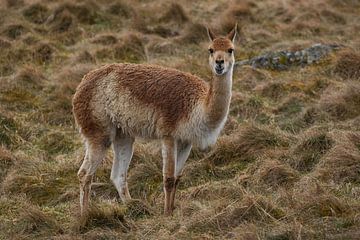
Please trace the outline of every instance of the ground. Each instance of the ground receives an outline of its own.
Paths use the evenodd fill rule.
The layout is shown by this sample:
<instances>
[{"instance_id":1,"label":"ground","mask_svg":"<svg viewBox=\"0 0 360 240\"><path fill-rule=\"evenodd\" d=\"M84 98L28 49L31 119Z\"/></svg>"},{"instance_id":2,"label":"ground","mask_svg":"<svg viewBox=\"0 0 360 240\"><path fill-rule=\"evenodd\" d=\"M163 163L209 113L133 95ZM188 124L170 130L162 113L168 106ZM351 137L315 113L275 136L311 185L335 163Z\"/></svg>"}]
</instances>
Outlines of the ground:
<instances>
[{"instance_id":1,"label":"ground","mask_svg":"<svg viewBox=\"0 0 360 240\"><path fill-rule=\"evenodd\" d=\"M154 1L144 0L100 1L1 0L0 8L0 239L261 239L360 239L360 2L356 0L252 1L199 1L179 0L175 3L167 0ZM92 190L92 206L87 217L79 218L78 187L77 171L83 157L84 149L72 115L71 99L83 75L89 71L107 63L120 62L149 63L172 67L195 74L207 81L211 81L211 72L207 64L208 44L205 26L211 26L218 34L224 34L233 27L234 21L239 23L235 54L237 60L243 60L271 51L307 48L315 43L340 44L344 47L316 64L303 67L295 66L283 71L267 69L254 69L248 66L235 67L233 92L229 118L218 142L210 152L204 153L194 149L185 167L177 195L176 208L172 217L162 215L163 199L159 142L136 142L134 157L129 170L129 187L134 200L126 205L119 201L116 191L109 179L112 155L110 151L96 175Z\"/></svg>"}]
</instances>

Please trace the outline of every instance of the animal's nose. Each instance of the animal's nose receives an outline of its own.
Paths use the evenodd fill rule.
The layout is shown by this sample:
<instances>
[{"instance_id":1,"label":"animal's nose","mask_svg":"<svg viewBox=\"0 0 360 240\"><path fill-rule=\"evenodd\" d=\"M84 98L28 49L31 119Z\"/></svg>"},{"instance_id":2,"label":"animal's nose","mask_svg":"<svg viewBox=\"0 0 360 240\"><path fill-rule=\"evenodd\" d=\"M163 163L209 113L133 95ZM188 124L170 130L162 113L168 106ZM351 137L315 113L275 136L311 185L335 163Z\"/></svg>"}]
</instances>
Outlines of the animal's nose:
<instances>
[{"instance_id":1,"label":"animal's nose","mask_svg":"<svg viewBox=\"0 0 360 240\"><path fill-rule=\"evenodd\" d=\"M224 60L216 60L216 62L215 60L216 64L220 65L223 64L224 64Z\"/></svg>"}]
</instances>

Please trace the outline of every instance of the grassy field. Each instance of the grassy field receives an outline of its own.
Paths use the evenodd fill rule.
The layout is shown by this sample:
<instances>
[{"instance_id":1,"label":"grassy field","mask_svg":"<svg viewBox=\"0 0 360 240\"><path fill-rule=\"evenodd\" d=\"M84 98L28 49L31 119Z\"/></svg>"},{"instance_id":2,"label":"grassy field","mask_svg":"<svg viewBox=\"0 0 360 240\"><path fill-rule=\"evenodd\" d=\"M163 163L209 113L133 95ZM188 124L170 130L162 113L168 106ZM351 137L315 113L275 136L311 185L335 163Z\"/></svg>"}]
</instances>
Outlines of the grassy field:
<instances>
[{"instance_id":1,"label":"grassy field","mask_svg":"<svg viewBox=\"0 0 360 240\"><path fill-rule=\"evenodd\" d=\"M85 1L29 0L1 0L0 5L0 239L268 239L274 240L297 239L360 239L360 2L356 0L306 0L218 1L160 0ZM315 43L333 43L345 45L343 50L335 52L319 63L304 67L293 67L286 71L256 69L246 66L236 68L229 119L216 145L209 153L203 153L194 148L185 168L177 197L176 208L172 217L162 215L163 199L160 149L158 142L137 142L129 173L129 185L132 196L135 200L126 205L119 201L116 190L109 180L112 158L111 151L96 174L92 192L92 208L87 217L79 218L78 187L77 171L82 161L84 149L73 119L71 101L76 87L85 73L106 63L121 62L149 63L172 67L195 74L211 82L211 72L207 64L208 44L205 26L211 26L216 32L225 34L235 22L240 26L235 55L239 61L273 50L306 48Z\"/></svg>"}]
</instances>

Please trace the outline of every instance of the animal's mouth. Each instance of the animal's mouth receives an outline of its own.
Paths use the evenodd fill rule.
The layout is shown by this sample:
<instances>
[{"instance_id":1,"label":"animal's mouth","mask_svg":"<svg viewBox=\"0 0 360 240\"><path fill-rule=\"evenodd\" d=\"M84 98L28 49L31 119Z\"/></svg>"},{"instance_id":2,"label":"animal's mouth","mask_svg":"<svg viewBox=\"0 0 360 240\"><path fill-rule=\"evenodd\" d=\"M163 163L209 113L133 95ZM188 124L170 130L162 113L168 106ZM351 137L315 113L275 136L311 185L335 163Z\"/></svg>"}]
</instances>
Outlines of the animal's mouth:
<instances>
[{"instance_id":1,"label":"animal's mouth","mask_svg":"<svg viewBox=\"0 0 360 240\"><path fill-rule=\"evenodd\" d=\"M222 67L215 67L215 70L216 74L220 75L223 74L224 68Z\"/></svg>"}]
</instances>

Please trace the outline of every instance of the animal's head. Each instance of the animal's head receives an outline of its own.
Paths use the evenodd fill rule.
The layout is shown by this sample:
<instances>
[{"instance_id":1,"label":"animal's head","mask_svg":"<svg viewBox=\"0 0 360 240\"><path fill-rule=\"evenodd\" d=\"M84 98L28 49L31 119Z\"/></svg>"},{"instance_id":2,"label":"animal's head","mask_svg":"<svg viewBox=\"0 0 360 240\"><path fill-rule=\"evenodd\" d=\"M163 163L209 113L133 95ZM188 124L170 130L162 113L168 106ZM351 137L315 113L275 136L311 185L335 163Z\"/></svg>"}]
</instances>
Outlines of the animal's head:
<instances>
[{"instance_id":1,"label":"animal's head","mask_svg":"<svg viewBox=\"0 0 360 240\"><path fill-rule=\"evenodd\" d=\"M219 37L214 34L209 28L207 29L209 38L211 42L209 49L209 63L212 70L216 75L221 75L225 74L232 69L235 61L234 54L234 41L236 36L237 26L237 25L224 37Z\"/></svg>"}]
</instances>

